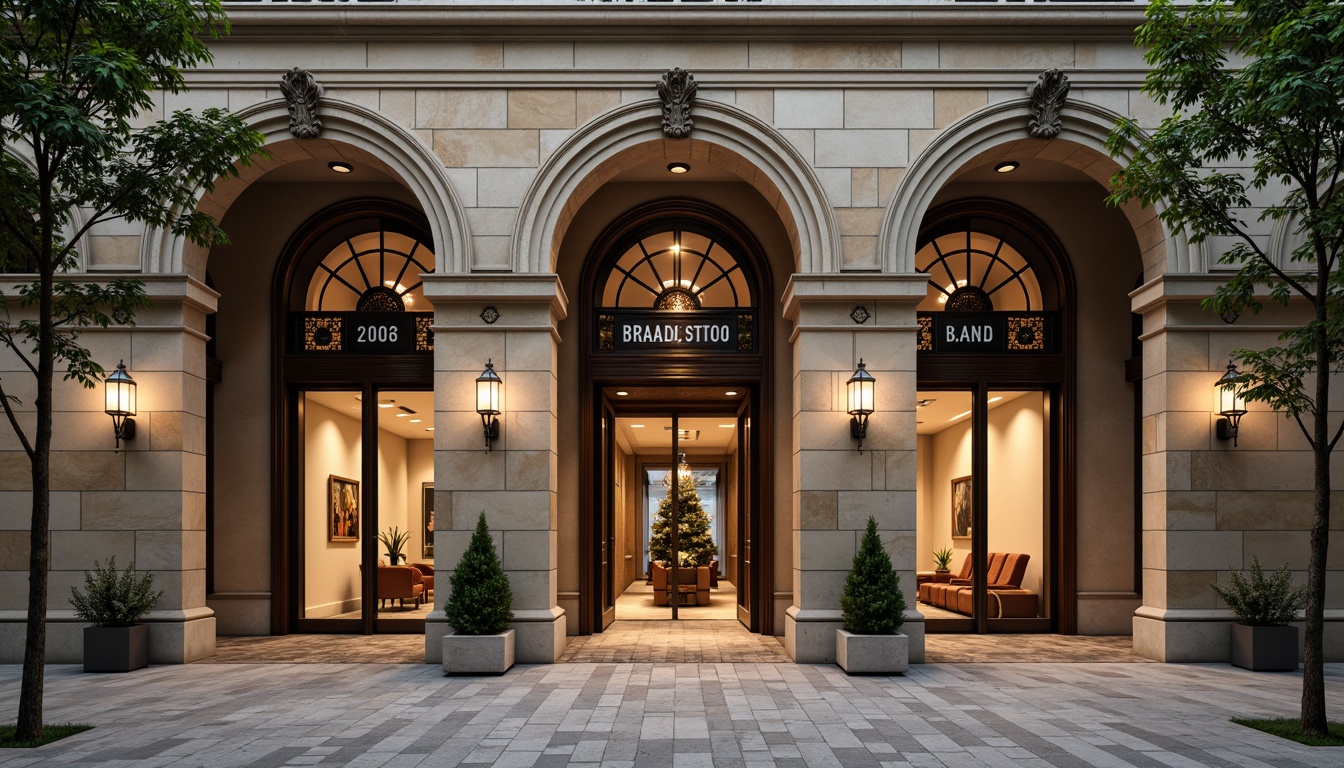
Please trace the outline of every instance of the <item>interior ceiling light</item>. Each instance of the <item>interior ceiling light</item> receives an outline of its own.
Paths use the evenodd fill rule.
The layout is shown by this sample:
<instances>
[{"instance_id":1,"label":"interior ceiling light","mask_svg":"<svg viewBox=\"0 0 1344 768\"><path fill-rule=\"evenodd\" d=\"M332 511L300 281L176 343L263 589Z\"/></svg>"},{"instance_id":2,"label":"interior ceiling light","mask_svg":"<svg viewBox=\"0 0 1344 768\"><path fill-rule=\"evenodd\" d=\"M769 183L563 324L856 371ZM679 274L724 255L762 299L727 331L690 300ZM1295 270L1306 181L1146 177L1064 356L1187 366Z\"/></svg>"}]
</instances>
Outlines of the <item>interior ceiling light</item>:
<instances>
[{"instance_id":1,"label":"interior ceiling light","mask_svg":"<svg viewBox=\"0 0 1344 768\"><path fill-rule=\"evenodd\" d=\"M631 424L630 427L633 428L645 428L646 425L642 424Z\"/></svg>"},{"instance_id":2,"label":"interior ceiling light","mask_svg":"<svg viewBox=\"0 0 1344 768\"><path fill-rule=\"evenodd\" d=\"M423 419L412 419L411 418L410 423L422 423Z\"/></svg>"},{"instance_id":3,"label":"interior ceiling light","mask_svg":"<svg viewBox=\"0 0 1344 768\"><path fill-rule=\"evenodd\" d=\"M618 396L622 396L622 397L630 395L628 391L621 390L614 393Z\"/></svg>"},{"instance_id":4,"label":"interior ceiling light","mask_svg":"<svg viewBox=\"0 0 1344 768\"><path fill-rule=\"evenodd\" d=\"M425 428L425 431L429 431L431 432L435 431L435 428L433 427L432 427Z\"/></svg>"},{"instance_id":5,"label":"interior ceiling light","mask_svg":"<svg viewBox=\"0 0 1344 768\"><path fill-rule=\"evenodd\" d=\"M727 396L734 396L738 395L738 391L726 391L725 394Z\"/></svg>"},{"instance_id":6,"label":"interior ceiling light","mask_svg":"<svg viewBox=\"0 0 1344 768\"><path fill-rule=\"evenodd\" d=\"M698 439L699 434L699 430L687 429L678 429L677 432L679 441L694 441ZM673 427L666 426L664 431L671 431Z\"/></svg>"},{"instance_id":7,"label":"interior ceiling light","mask_svg":"<svg viewBox=\"0 0 1344 768\"><path fill-rule=\"evenodd\" d=\"M987 403L994 403L999 401L1003 399L1001 396L995 396L997 397L988 398Z\"/></svg>"},{"instance_id":8,"label":"interior ceiling light","mask_svg":"<svg viewBox=\"0 0 1344 768\"><path fill-rule=\"evenodd\" d=\"M737 425L730 423L728 424L719 424L718 426L721 428L733 428Z\"/></svg>"},{"instance_id":9,"label":"interior ceiling light","mask_svg":"<svg viewBox=\"0 0 1344 768\"><path fill-rule=\"evenodd\" d=\"M398 418L404 418L410 415L407 413L398 413L394 415Z\"/></svg>"},{"instance_id":10,"label":"interior ceiling light","mask_svg":"<svg viewBox=\"0 0 1344 768\"><path fill-rule=\"evenodd\" d=\"M328 163L328 168L334 172L341 174L347 174L353 172L353 166L349 163L341 161L333 161Z\"/></svg>"},{"instance_id":11,"label":"interior ceiling light","mask_svg":"<svg viewBox=\"0 0 1344 768\"><path fill-rule=\"evenodd\" d=\"M384 399L378 401L378 407L383 408L392 408L395 404L395 400L391 399Z\"/></svg>"},{"instance_id":12,"label":"interior ceiling light","mask_svg":"<svg viewBox=\"0 0 1344 768\"><path fill-rule=\"evenodd\" d=\"M1020 162L1010 160L998 163L995 167L995 171L999 173L1009 173L1019 168L1020 166Z\"/></svg>"},{"instance_id":13,"label":"interior ceiling light","mask_svg":"<svg viewBox=\"0 0 1344 768\"><path fill-rule=\"evenodd\" d=\"M955 421L970 414L972 411L968 410L951 417L948 422Z\"/></svg>"},{"instance_id":14,"label":"interior ceiling light","mask_svg":"<svg viewBox=\"0 0 1344 768\"><path fill-rule=\"evenodd\" d=\"M916 401L917 407L925 407L937 401L933 398L926 398L922 399Z\"/></svg>"},{"instance_id":15,"label":"interior ceiling light","mask_svg":"<svg viewBox=\"0 0 1344 768\"><path fill-rule=\"evenodd\" d=\"M667 167L668 171L674 174L684 174L690 171L691 167L688 163L682 162L672 162L674 163L669 163Z\"/></svg>"}]
</instances>

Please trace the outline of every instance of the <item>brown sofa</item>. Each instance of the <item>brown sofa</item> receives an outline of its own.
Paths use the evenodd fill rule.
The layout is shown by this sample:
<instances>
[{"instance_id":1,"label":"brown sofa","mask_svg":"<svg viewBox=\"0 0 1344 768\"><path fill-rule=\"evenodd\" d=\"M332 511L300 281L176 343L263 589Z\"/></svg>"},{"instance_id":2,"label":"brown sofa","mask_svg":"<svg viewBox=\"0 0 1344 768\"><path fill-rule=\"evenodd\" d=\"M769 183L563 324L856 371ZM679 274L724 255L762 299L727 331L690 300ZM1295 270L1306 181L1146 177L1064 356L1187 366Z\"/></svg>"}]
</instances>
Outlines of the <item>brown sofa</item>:
<instances>
[{"instance_id":1,"label":"brown sofa","mask_svg":"<svg viewBox=\"0 0 1344 768\"><path fill-rule=\"evenodd\" d=\"M425 592L423 577L418 569L408 565L388 566L379 562L377 570L377 587L380 610L386 601L399 599L401 607L405 607L405 599L413 599L416 607L420 605ZM363 567L361 563L360 568L362 575Z\"/></svg>"},{"instance_id":2,"label":"brown sofa","mask_svg":"<svg viewBox=\"0 0 1344 768\"><path fill-rule=\"evenodd\" d=\"M681 605L710 605L710 596L711 568L702 566L697 568L693 567L678 567L678 578L681 583L681 592L693 594L693 598L684 598ZM670 598L672 591L669 586L670 569L666 568L661 561L653 561L651 566L654 606L667 606L671 603Z\"/></svg>"},{"instance_id":3,"label":"brown sofa","mask_svg":"<svg viewBox=\"0 0 1344 768\"><path fill-rule=\"evenodd\" d=\"M930 578L920 581L917 574L918 598L921 602L933 604L932 592L934 586L949 584L954 582L968 584L970 581L973 563L970 553L966 554L961 567L956 576L951 576L947 582L936 582L930 573Z\"/></svg>"},{"instance_id":4,"label":"brown sofa","mask_svg":"<svg viewBox=\"0 0 1344 768\"><path fill-rule=\"evenodd\" d=\"M987 582L990 618L1031 618L1039 615L1039 597L1032 591L1020 587L1031 555L1022 553L989 553L988 559ZM955 578L946 584L921 584L919 598L921 602L966 615L973 614L973 589L971 585L969 558L963 566L966 575Z\"/></svg>"}]
</instances>

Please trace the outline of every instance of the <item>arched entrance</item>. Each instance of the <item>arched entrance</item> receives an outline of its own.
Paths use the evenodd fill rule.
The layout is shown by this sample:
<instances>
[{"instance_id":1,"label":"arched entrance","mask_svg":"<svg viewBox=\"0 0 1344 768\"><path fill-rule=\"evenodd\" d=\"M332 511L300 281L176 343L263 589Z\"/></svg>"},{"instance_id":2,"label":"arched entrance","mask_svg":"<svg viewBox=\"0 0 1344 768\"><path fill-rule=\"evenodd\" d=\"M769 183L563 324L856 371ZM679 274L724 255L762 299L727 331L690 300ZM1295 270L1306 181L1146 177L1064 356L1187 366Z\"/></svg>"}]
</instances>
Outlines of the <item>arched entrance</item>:
<instances>
[{"instance_id":1,"label":"arched entrance","mask_svg":"<svg viewBox=\"0 0 1344 768\"><path fill-rule=\"evenodd\" d=\"M770 509L769 457L771 408L766 396L771 330L760 308L772 293L770 271L757 241L746 227L721 209L686 198L644 204L617 218L595 242L582 272L580 372L582 411L580 510L580 634L600 632L620 615L616 604L623 593L647 587L647 602L673 619L684 611L723 610L752 631L768 631L772 625L770 580L772 523L761 511ZM681 515L700 517L706 529L691 532L681 523ZM660 539L672 520L688 541ZM714 543L692 555L691 535Z\"/></svg>"},{"instance_id":2,"label":"arched entrance","mask_svg":"<svg viewBox=\"0 0 1344 768\"><path fill-rule=\"evenodd\" d=\"M939 552L951 569L917 575L919 606L929 632L1075 631L1074 529L1074 278L1064 249L1045 225L1024 209L995 199L964 199L938 207L924 219L915 259L916 269L929 275L926 297L918 306L917 422L919 495L918 552Z\"/></svg>"},{"instance_id":3,"label":"arched entrance","mask_svg":"<svg viewBox=\"0 0 1344 768\"><path fill-rule=\"evenodd\" d=\"M424 296L420 275L435 271L436 257L424 217L403 204L375 198L340 203L315 215L294 233L278 265L274 287L274 525L273 550L281 632L423 632L433 590L433 474L432 313Z\"/></svg>"}]
</instances>

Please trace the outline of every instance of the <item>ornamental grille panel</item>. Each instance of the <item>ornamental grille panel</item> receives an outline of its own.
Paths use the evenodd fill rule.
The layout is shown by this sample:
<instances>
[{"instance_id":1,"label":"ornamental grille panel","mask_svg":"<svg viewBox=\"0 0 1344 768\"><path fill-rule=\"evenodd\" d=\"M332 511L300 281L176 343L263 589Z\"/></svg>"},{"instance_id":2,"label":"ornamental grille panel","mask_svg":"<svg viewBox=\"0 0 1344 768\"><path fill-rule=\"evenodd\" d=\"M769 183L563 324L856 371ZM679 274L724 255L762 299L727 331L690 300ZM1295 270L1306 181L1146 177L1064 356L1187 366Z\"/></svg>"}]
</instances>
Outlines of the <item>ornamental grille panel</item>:
<instances>
[{"instance_id":1,"label":"ornamental grille panel","mask_svg":"<svg viewBox=\"0 0 1344 768\"><path fill-rule=\"evenodd\" d=\"M342 354L433 353L433 312L344 312L324 313L310 312L306 313L291 313L287 352L294 354Z\"/></svg>"},{"instance_id":2,"label":"ornamental grille panel","mask_svg":"<svg viewBox=\"0 0 1344 768\"><path fill-rule=\"evenodd\" d=\"M1055 312L975 312L971 313L941 312L925 313L918 313L918 332L917 351L921 353L986 353L1049 354L1061 352L1059 338L1059 314Z\"/></svg>"}]
</instances>

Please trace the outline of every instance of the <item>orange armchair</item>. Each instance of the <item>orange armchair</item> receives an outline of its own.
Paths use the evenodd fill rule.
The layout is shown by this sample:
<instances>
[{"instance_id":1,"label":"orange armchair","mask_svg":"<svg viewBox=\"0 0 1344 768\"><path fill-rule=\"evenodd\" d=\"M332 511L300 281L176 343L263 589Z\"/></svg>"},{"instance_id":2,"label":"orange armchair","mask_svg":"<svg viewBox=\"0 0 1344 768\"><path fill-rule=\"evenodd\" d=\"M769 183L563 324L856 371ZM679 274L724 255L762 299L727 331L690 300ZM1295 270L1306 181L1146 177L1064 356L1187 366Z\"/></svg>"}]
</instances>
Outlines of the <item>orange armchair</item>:
<instances>
[{"instance_id":1,"label":"orange armchair","mask_svg":"<svg viewBox=\"0 0 1344 768\"><path fill-rule=\"evenodd\" d=\"M423 577L417 569L411 566L386 566L379 563L377 570L377 587L380 610L388 600L399 600L401 607L405 607L405 599L413 599L418 607L425 592Z\"/></svg>"}]
</instances>

